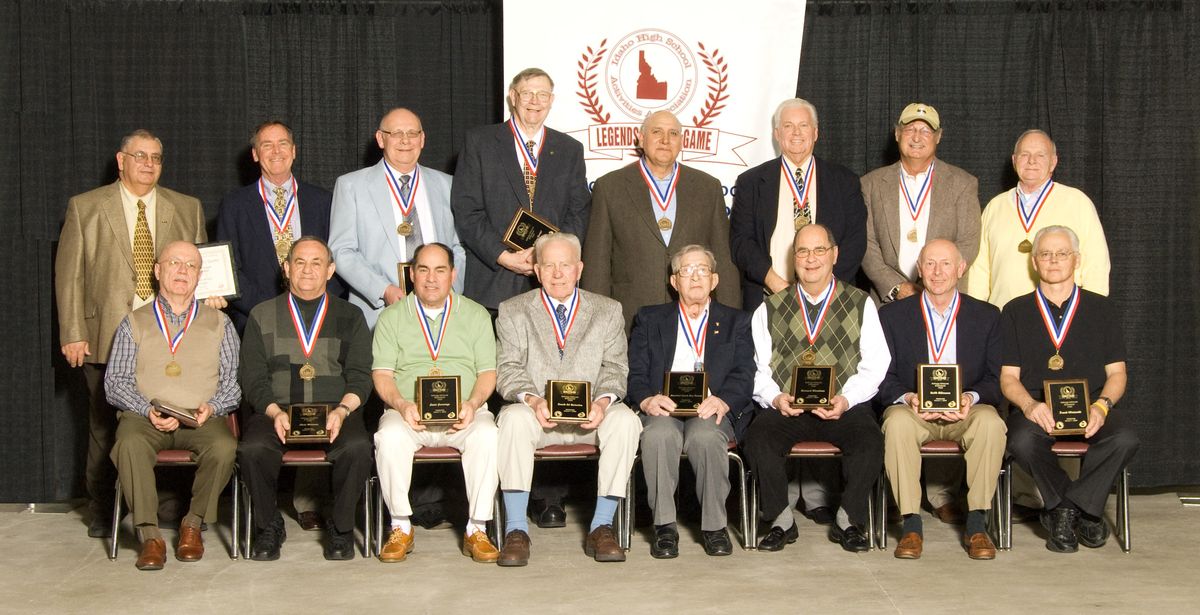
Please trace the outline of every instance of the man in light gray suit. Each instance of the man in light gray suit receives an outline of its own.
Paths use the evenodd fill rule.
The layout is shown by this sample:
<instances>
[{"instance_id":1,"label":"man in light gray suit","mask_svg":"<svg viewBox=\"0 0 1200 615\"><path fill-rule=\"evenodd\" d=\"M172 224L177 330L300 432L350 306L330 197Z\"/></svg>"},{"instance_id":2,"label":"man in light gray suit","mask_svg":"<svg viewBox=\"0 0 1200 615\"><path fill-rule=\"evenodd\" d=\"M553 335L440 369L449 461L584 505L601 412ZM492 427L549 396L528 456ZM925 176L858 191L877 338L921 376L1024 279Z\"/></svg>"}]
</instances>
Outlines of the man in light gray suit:
<instances>
[{"instance_id":1,"label":"man in light gray suit","mask_svg":"<svg viewBox=\"0 0 1200 615\"><path fill-rule=\"evenodd\" d=\"M339 275L350 287L350 302L361 308L372 329L382 309L405 296L405 283L399 278L398 264L409 262L416 247L425 243L440 242L452 247L455 268L462 272L465 255L455 230L449 202L452 178L445 173L419 165L418 160L425 143L425 137L420 119L410 110L396 107L384 115L374 136L384 156L377 164L339 177L335 185L331 214L329 246L333 252ZM454 284L454 292L462 292L462 276Z\"/></svg>"},{"instance_id":2,"label":"man in light gray suit","mask_svg":"<svg viewBox=\"0 0 1200 615\"><path fill-rule=\"evenodd\" d=\"M529 540L526 516L536 448L556 444L591 444L600 447L597 505L585 543L585 553L599 561L625 561L625 555L613 532L612 519L626 488L641 432L640 420L623 402L628 376L627 347L621 305L614 300L576 288L583 268L579 238L569 233L554 233L540 237L534 245L535 271L543 289L529 291L500 303L496 330L499 334L498 387L504 399L514 402L504 407L499 420L498 466L506 514L505 539L498 564L502 566L523 566L529 561ZM572 425L551 422L547 401L543 397L548 380L590 381L593 396L586 424Z\"/></svg>"}]
</instances>

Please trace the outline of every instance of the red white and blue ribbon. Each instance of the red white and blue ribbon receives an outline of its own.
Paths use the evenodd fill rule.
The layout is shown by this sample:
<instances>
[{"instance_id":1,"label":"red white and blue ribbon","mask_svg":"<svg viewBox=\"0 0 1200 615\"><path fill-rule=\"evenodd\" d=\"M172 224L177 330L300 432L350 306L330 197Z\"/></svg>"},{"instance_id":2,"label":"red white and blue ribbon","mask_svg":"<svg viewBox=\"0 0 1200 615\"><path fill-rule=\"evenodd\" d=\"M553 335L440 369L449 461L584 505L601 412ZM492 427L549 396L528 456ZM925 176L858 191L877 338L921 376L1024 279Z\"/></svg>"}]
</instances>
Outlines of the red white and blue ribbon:
<instances>
[{"instance_id":1,"label":"red white and blue ribbon","mask_svg":"<svg viewBox=\"0 0 1200 615\"><path fill-rule=\"evenodd\" d=\"M282 233L284 229L289 227L298 202L297 197L298 192L297 185L295 178L291 178L292 186L291 195L287 201L283 214L279 215L275 210L272 200L269 198L264 178L260 178L259 183L259 191L266 210L268 219L272 226L276 235Z\"/></svg>"},{"instance_id":2,"label":"red white and blue ribbon","mask_svg":"<svg viewBox=\"0 0 1200 615\"><path fill-rule=\"evenodd\" d=\"M305 358L310 358L316 341L319 337L327 311L328 295L323 294L312 321L309 325L304 322L298 305L295 296L289 293L289 309L293 324Z\"/></svg>"},{"instance_id":3,"label":"red white and blue ribbon","mask_svg":"<svg viewBox=\"0 0 1200 615\"><path fill-rule=\"evenodd\" d=\"M163 335L172 356L174 356L184 336L194 319L198 311L199 301L193 299L191 307L182 326L173 336L169 333L169 329L166 316L163 312L161 304L162 299L154 300L154 312L157 326Z\"/></svg>"},{"instance_id":4,"label":"red white and blue ribbon","mask_svg":"<svg viewBox=\"0 0 1200 615\"><path fill-rule=\"evenodd\" d=\"M649 189L656 206L666 215L671 201L674 197L679 179L679 166L678 162L674 163L670 183L665 191L660 191L654 178L647 167L645 159L643 158L639 160L639 167L644 180Z\"/></svg>"},{"instance_id":5,"label":"red white and blue ribbon","mask_svg":"<svg viewBox=\"0 0 1200 615\"><path fill-rule=\"evenodd\" d=\"M792 191L793 197L797 205L802 207L806 201L808 195L812 185L815 174L814 169L814 158L810 155L808 167L804 172L803 186L798 185L795 178L794 173L790 171L785 158L781 157L781 164L784 174L787 178L789 187Z\"/></svg>"},{"instance_id":6,"label":"red white and blue ribbon","mask_svg":"<svg viewBox=\"0 0 1200 615\"><path fill-rule=\"evenodd\" d=\"M1042 292L1040 287L1035 290L1038 308L1047 331L1056 350L1057 354L1066 338L1079 304L1079 286L1074 286L1071 294L1064 306L1064 315L1061 324L1056 324L1049 308L1049 301Z\"/></svg>"},{"instance_id":7,"label":"red white and blue ribbon","mask_svg":"<svg viewBox=\"0 0 1200 615\"><path fill-rule=\"evenodd\" d=\"M900 188L909 210L913 221L917 221L923 208L929 199L931 192L931 181L934 174L934 164L936 163L931 162L926 177L917 194L915 199L910 194L905 183L903 167L900 167Z\"/></svg>"},{"instance_id":8,"label":"red white and blue ribbon","mask_svg":"<svg viewBox=\"0 0 1200 615\"><path fill-rule=\"evenodd\" d=\"M926 292L921 294L924 307L922 314L925 324L930 356L934 364L941 363L941 358L944 354L950 334L954 330L957 317L961 305L959 292L956 290L948 308L948 315L941 331L938 331L934 316L935 312Z\"/></svg>"},{"instance_id":9,"label":"red white and blue ribbon","mask_svg":"<svg viewBox=\"0 0 1200 615\"><path fill-rule=\"evenodd\" d=\"M1015 191L1019 217L1026 234L1030 234L1038 215L1053 188L1053 179L1047 181L1033 202L1031 207L1018 187Z\"/></svg>"},{"instance_id":10,"label":"red white and blue ribbon","mask_svg":"<svg viewBox=\"0 0 1200 615\"><path fill-rule=\"evenodd\" d=\"M508 123L519 151L532 176L536 177L538 172L538 165L541 159L541 153L545 143L545 127L543 126L540 130L536 140L537 148L536 153L531 156L526 144L529 140L523 134L517 126L514 120L510 119Z\"/></svg>"},{"instance_id":11,"label":"red white and blue ribbon","mask_svg":"<svg viewBox=\"0 0 1200 615\"><path fill-rule=\"evenodd\" d=\"M685 339L689 347L693 352L696 362L703 362L707 331L706 325L708 316L708 309L706 308L695 330L693 330L685 309L682 303L678 303L679 315L679 320L681 327L686 334Z\"/></svg>"},{"instance_id":12,"label":"red white and blue ribbon","mask_svg":"<svg viewBox=\"0 0 1200 615\"><path fill-rule=\"evenodd\" d=\"M829 286L823 294L824 298L819 301L816 305L817 309L817 314L815 318L810 320L808 311L805 307L805 303L798 284L796 287L797 298L800 302L806 334L810 345L815 345L819 333L831 304L836 290L837 281L835 277L831 281Z\"/></svg>"},{"instance_id":13,"label":"red white and blue ribbon","mask_svg":"<svg viewBox=\"0 0 1200 615\"><path fill-rule=\"evenodd\" d=\"M408 219L412 211L416 201L417 189L419 185L420 177L419 166L414 166L409 194L406 200L400 190L401 186L390 165L385 160L385 168L387 175L387 182L395 202L401 213L403 219Z\"/></svg>"},{"instance_id":14,"label":"red white and blue ribbon","mask_svg":"<svg viewBox=\"0 0 1200 615\"><path fill-rule=\"evenodd\" d=\"M443 307L441 325L435 338L424 308L420 300L414 300L420 317L419 320L426 346L432 361L436 363L440 353L440 349L450 321L453 301L453 294L448 294Z\"/></svg>"},{"instance_id":15,"label":"red white and blue ribbon","mask_svg":"<svg viewBox=\"0 0 1200 615\"><path fill-rule=\"evenodd\" d=\"M549 315L554 326L554 331L557 343L560 351L565 349L565 344L578 312L579 304L579 292L577 288L567 306L567 321L564 327L560 324L548 294L543 290L541 294L544 308Z\"/></svg>"}]
</instances>

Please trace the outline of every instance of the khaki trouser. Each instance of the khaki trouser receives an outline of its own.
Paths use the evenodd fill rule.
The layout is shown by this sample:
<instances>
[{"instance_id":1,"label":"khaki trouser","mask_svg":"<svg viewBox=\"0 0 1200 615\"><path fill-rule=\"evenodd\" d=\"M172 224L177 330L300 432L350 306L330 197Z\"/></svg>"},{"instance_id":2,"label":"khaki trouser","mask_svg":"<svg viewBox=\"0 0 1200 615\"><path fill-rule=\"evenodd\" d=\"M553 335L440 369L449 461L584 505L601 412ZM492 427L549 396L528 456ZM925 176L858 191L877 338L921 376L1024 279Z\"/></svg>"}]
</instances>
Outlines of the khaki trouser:
<instances>
[{"instance_id":1,"label":"khaki trouser","mask_svg":"<svg viewBox=\"0 0 1200 615\"><path fill-rule=\"evenodd\" d=\"M994 407L983 403L971 407L967 417L959 422L925 422L907 405L892 405L885 410L882 425L885 446L884 465L893 495L902 514L919 514L921 502L921 445L932 440L952 440L962 444L966 464L969 510L990 510L1006 445L1006 426Z\"/></svg>"}]
</instances>

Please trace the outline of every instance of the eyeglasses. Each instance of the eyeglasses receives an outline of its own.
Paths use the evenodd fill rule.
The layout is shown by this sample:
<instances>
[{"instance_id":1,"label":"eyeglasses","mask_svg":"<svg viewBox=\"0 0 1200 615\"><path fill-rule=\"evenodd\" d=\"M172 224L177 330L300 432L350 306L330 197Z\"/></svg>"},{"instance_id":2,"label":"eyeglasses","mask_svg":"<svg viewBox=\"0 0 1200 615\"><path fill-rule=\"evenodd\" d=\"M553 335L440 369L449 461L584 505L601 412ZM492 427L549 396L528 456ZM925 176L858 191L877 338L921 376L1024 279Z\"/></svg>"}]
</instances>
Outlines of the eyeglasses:
<instances>
[{"instance_id":1,"label":"eyeglasses","mask_svg":"<svg viewBox=\"0 0 1200 615\"><path fill-rule=\"evenodd\" d=\"M797 248L794 255L799 258L806 258L810 255L817 257L822 257L832 250L832 246L823 246L810 249L808 248Z\"/></svg>"},{"instance_id":2,"label":"eyeglasses","mask_svg":"<svg viewBox=\"0 0 1200 615\"><path fill-rule=\"evenodd\" d=\"M163 158L162 154L148 154L142 151L138 151L134 153L122 152L125 155L134 159L137 164L144 164L148 162L153 165L158 166L163 164Z\"/></svg>"},{"instance_id":3,"label":"eyeglasses","mask_svg":"<svg viewBox=\"0 0 1200 615\"><path fill-rule=\"evenodd\" d=\"M1044 262L1048 262L1060 260L1065 260L1073 256L1076 252L1072 251L1060 250L1055 252L1047 251L1041 251L1036 254L1035 257L1038 261Z\"/></svg>"},{"instance_id":4,"label":"eyeglasses","mask_svg":"<svg viewBox=\"0 0 1200 615\"><path fill-rule=\"evenodd\" d=\"M194 261L186 261L176 258L172 258L160 264L170 269L177 269L183 266L189 272L197 272L200 266Z\"/></svg>"},{"instance_id":5,"label":"eyeglasses","mask_svg":"<svg viewBox=\"0 0 1200 615\"><path fill-rule=\"evenodd\" d=\"M901 130L901 134L908 137L915 137L921 139L925 139L931 137L935 132L923 126L914 126L910 125Z\"/></svg>"},{"instance_id":6,"label":"eyeglasses","mask_svg":"<svg viewBox=\"0 0 1200 615\"><path fill-rule=\"evenodd\" d=\"M390 131L379 128L379 132L394 138L402 140L405 139L412 141L417 139L423 134L423 130L396 130Z\"/></svg>"},{"instance_id":7,"label":"eyeglasses","mask_svg":"<svg viewBox=\"0 0 1200 615\"><path fill-rule=\"evenodd\" d=\"M706 278L712 275L712 268L707 265L697 265L694 264L681 266L676 273L678 275L685 278L693 277L694 275L702 278Z\"/></svg>"},{"instance_id":8,"label":"eyeglasses","mask_svg":"<svg viewBox=\"0 0 1200 615\"><path fill-rule=\"evenodd\" d=\"M553 92L542 90L534 91L528 90L518 92L518 97L523 102L529 102L535 98L540 102L547 102L553 97Z\"/></svg>"}]
</instances>

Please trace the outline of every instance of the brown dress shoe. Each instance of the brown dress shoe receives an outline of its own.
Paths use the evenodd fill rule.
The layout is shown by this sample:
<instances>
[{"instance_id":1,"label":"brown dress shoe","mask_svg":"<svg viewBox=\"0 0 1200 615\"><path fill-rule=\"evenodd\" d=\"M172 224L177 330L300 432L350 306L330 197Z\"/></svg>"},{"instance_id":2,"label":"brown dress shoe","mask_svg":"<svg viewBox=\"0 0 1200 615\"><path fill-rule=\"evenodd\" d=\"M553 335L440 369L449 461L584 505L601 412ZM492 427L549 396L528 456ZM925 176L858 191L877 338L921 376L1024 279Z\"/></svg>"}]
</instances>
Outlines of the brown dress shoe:
<instances>
[{"instance_id":1,"label":"brown dress shoe","mask_svg":"<svg viewBox=\"0 0 1200 615\"><path fill-rule=\"evenodd\" d=\"M965 515L961 506L956 502L952 501L942 506L933 509L934 516L944 523L954 525L959 525L965 522Z\"/></svg>"},{"instance_id":2,"label":"brown dress shoe","mask_svg":"<svg viewBox=\"0 0 1200 615\"><path fill-rule=\"evenodd\" d=\"M601 525L591 532L585 540L585 553L599 562L623 562L626 558L624 551L620 546L611 525Z\"/></svg>"},{"instance_id":3,"label":"brown dress shoe","mask_svg":"<svg viewBox=\"0 0 1200 615\"><path fill-rule=\"evenodd\" d=\"M186 562L191 562L198 561L204 556L204 549L201 528L195 527L181 523L179 539L175 552L175 556L179 561Z\"/></svg>"},{"instance_id":4,"label":"brown dress shoe","mask_svg":"<svg viewBox=\"0 0 1200 615\"><path fill-rule=\"evenodd\" d=\"M319 531L324 529L324 521L319 513L315 511L305 511L298 514L298 521L302 530L307 531Z\"/></svg>"},{"instance_id":5,"label":"brown dress shoe","mask_svg":"<svg viewBox=\"0 0 1200 615\"><path fill-rule=\"evenodd\" d=\"M480 531L475 531L472 535L464 539L462 550L463 555L471 557L475 562L484 563L491 563L496 562L500 555L499 551L491 542L487 536L486 532Z\"/></svg>"},{"instance_id":6,"label":"brown dress shoe","mask_svg":"<svg viewBox=\"0 0 1200 615\"><path fill-rule=\"evenodd\" d=\"M991 560L995 558L996 550L995 546L986 532L981 532L970 535L964 539L964 544L971 559L982 560Z\"/></svg>"},{"instance_id":7,"label":"brown dress shoe","mask_svg":"<svg viewBox=\"0 0 1200 615\"><path fill-rule=\"evenodd\" d=\"M135 565L138 570L160 570L164 567L165 561L165 542L160 538L146 540L142 543L140 553Z\"/></svg>"},{"instance_id":8,"label":"brown dress shoe","mask_svg":"<svg viewBox=\"0 0 1200 615\"><path fill-rule=\"evenodd\" d=\"M894 557L900 559L920 559L923 549L923 539L922 535L915 532L909 532L904 535L896 546L894 553Z\"/></svg>"},{"instance_id":9,"label":"brown dress shoe","mask_svg":"<svg viewBox=\"0 0 1200 615\"><path fill-rule=\"evenodd\" d=\"M504 543L497 562L499 566L514 567L527 565L530 555L530 538L526 532L521 530L515 530L505 534Z\"/></svg>"},{"instance_id":10,"label":"brown dress shoe","mask_svg":"<svg viewBox=\"0 0 1200 615\"><path fill-rule=\"evenodd\" d=\"M412 531L405 533L401 528L392 528L392 529L387 541L382 548L378 557L381 562L391 563L404 561L409 553L414 549L414 535Z\"/></svg>"}]
</instances>

